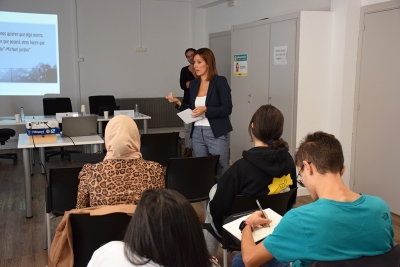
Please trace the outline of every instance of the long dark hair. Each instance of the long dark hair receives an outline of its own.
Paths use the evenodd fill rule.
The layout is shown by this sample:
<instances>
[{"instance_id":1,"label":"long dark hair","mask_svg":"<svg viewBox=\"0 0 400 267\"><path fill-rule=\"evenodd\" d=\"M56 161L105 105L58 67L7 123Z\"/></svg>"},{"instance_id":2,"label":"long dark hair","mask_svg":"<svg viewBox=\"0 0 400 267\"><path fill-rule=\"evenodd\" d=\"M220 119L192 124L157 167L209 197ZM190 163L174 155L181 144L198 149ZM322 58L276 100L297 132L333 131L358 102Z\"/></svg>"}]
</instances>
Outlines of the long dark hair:
<instances>
[{"instance_id":1,"label":"long dark hair","mask_svg":"<svg viewBox=\"0 0 400 267\"><path fill-rule=\"evenodd\" d=\"M148 190L143 193L134 214L128 227L124 238L125 246L125 254L129 261L137 265L147 264L150 260L165 267L185 267L189 266L212 267L211 257L207 249L199 218L190 203L179 193L168 189L158 190Z\"/></svg>"},{"instance_id":2,"label":"long dark hair","mask_svg":"<svg viewBox=\"0 0 400 267\"><path fill-rule=\"evenodd\" d=\"M253 136L262 142L271 146L275 148L280 147L284 147L290 149L287 143L281 136L283 132L284 119L283 115L280 110L275 107L271 105L263 105L254 113L251 120L249 124L248 131L250 136L253 142Z\"/></svg>"}]
</instances>

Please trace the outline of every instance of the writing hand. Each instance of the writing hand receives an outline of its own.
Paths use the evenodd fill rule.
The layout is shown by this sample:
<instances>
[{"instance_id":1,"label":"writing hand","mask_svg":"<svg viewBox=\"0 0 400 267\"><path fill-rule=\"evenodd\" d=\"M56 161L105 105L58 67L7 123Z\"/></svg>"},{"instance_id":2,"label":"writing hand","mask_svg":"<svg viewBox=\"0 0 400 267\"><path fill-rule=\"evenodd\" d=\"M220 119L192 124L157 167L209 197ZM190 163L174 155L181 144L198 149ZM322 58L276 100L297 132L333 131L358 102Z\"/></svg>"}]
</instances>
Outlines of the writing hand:
<instances>
[{"instance_id":1,"label":"writing hand","mask_svg":"<svg viewBox=\"0 0 400 267\"><path fill-rule=\"evenodd\" d=\"M248 221L252 223L255 226L261 225L263 227L269 227L270 223L272 222L264 212L264 214L259 211L257 211L248 217L246 221ZM264 216L265 215L266 218L263 218Z\"/></svg>"},{"instance_id":2,"label":"writing hand","mask_svg":"<svg viewBox=\"0 0 400 267\"><path fill-rule=\"evenodd\" d=\"M200 116L206 112L207 108L204 106L198 106L200 107L196 107L192 112L192 117L195 118Z\"/></svg>"}]
</instances>

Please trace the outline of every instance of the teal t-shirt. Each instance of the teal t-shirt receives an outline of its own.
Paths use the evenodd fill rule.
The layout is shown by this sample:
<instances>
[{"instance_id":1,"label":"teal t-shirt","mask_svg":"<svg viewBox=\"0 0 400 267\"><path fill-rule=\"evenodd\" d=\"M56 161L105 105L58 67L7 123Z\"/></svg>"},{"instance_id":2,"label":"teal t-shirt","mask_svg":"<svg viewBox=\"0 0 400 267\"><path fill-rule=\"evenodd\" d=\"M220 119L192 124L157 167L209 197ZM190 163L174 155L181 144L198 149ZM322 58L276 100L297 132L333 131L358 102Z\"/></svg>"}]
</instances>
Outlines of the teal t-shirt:
<instances>
[{"instance_id":1,"label":"teal t-shirt","mask_svg":"<svg viewBox=\"0 0 400 267\"><path fill-rule=\"evenodd\" d=\"M380 197L362 195L355 202L341 202L325 199L320 199L313 203L290 210L282 219L271 235L264 239L263 243L267 250L280 262L292 262L295 267L305 266L316 260L323 261L332 261L356 258L363 256L373 256L388 252L394 245L393 239L394 235L391 214L388 206Z\"/></svg>"}]
</instances>

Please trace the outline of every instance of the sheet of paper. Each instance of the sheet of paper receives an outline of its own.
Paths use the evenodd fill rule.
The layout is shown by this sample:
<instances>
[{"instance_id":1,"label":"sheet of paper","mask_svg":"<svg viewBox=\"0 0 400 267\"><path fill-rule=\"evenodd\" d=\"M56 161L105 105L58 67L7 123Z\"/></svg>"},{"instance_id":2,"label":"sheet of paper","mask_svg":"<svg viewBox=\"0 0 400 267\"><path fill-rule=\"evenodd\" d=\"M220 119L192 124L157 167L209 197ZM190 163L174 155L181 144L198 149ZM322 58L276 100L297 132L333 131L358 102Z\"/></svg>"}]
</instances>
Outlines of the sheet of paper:
<instances>
[{"instance_id":1,"label":"sheet of paper","mask_svg":"<svg viewBox=\"0 0 400 267\"><path fill-rule=\"evenodd\" d=\"M287 65L287 47L289 46L280 46L278 47L274 47L274 65Z\"/></svg>"},{"instance_id":2,"label":"sheet of paper","mask_svg":"<svg viewBox=\"0 0 400 267\"><path fill-rule=\"evenodd\" d=\"M191 117L192 113L192 110L189 108L185 110L176 114L187 124L200 120L205 118L204 114L201 116L194 118Z\"/></svg>"},{"instance_id":3,"label":"sheet of paper","mask_svg":"<svg viewBox=\"0 0 400 267\"><path fill-rule=\"evenodd\" d=\"M282 217L282 216L278 214L274 211L273 210L268 208L263 211L267 214L268 218L272 220L270 227L268 227L264 228L260 226L255 228L253 232L253 238L255 242L257 242L263 239L273 232L274 228L278 225ZM240 240L241 240L242 235L240 229L239 231L239 226L242 221L247 219L250 215L246 215L244 216L239 218L231 222L224 225L223 226L224 229Z\"/></svg>"}]
</instances>

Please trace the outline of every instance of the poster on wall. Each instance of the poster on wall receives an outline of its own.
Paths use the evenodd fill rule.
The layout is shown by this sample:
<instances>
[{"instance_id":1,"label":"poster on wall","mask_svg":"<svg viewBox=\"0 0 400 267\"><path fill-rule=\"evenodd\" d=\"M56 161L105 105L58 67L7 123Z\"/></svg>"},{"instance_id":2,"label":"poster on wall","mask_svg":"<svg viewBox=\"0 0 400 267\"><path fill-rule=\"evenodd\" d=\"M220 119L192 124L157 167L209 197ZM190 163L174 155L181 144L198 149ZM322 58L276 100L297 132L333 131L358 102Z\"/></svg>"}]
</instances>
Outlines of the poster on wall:
<instances>
[{"instance_id":1,"label":"poster on wall","mask_svg":"<svg viewBox=\"0 0 400 267\"><path fill-rule=\"evenodd\" d=\"M247 72L248 70L247 66L248 60L248 54L235 54L234 57L234 65L233 63L234 69L234 76L247 76Z\"/></svg>"},{"instance_id":2,"label":"poster on wall","mask_svg":"<svg viewBox=\"0 0 400 267\"><path fill-rule=\"evenodd\" d=\"M274 65L287 65L287 46L277 46L279 47L274 47Z\"/></svg>"}]
</instances>

